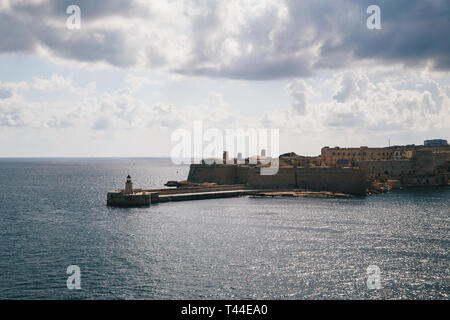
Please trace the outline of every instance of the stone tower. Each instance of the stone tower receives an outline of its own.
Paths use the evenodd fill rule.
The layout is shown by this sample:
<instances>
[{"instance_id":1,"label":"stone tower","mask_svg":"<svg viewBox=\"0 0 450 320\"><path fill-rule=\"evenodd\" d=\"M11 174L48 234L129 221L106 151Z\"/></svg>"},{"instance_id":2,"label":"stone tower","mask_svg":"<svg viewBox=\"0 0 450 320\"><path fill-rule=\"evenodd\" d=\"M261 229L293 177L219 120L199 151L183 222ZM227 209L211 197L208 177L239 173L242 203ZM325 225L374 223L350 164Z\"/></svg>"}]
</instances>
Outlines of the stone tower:
<instances>
[{"instance_id":1,"label":"stone tower","mask_svg":"<svg viewBox=\"0 0 450 320\"><path fill-rule=\"evenodd\" d=\"M130 174L129 176L128 174L127 179L125 186L124 194L132 194L133 192L132 182L131 179Z\"/></svg>"}]
</instances>

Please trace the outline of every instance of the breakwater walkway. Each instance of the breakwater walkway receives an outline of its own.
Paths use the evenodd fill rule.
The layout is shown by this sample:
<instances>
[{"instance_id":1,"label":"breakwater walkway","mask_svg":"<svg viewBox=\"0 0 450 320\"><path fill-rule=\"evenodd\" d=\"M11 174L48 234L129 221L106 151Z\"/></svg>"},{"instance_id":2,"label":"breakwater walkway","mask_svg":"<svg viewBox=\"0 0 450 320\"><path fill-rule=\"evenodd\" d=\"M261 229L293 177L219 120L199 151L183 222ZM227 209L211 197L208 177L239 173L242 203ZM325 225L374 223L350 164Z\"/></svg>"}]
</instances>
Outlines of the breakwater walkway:
<instances>
[{"instance_id":1,"label":"breakwater walkway","mask_svg":"<svg viewBox=\"0 0 450 320\"><path fill-rule=\"evenodd\" d=\"M117 190L109 191L107 197L107 205L112 206L126 207L145 206L163 202L195 200L234 197L249 195L257 192L260 190L251 189L243 185L224 185L222 186L194 187L188 188L176 188L172 189L168 188L164 189L151 189L147 190L139 189L133 189L132 192L128 193L123 190Z\"/></svg>"},{"instance_id":2,"label":"breakwater walkway","mask_svg":"<svg viewBox=\"0 0 450 320\"><path fill-rule=\"evenodd\" d=\"M166 189L152 189L148 190L134 189L132 193L127 194L122 190L116 190L108 192L107 202L108 206L126 207L149 206L153 204L177 201L204 200L208 199L227 198L244 196L261 197L351 197L347 194L330 192L326 191L314 191L299 189L268 189L252 188L245 185L221 185L219 186L197 187Z\"/></svg>"}]
</instances>

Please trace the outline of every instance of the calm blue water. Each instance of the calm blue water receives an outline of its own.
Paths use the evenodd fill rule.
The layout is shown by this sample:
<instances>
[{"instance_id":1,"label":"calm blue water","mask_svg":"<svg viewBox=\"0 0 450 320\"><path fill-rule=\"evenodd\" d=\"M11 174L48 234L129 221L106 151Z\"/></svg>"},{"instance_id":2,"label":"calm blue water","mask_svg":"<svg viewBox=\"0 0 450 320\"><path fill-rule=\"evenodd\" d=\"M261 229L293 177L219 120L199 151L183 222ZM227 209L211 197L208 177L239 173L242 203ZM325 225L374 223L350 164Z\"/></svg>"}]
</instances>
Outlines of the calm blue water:
<instances>
[{"instance_id":1,"label":"calm blue water","mask_svg":"<svg viewBox=\"0 0 450 320\"><path fill-rule=\"evenodd\" d=\"M380 299L449 299L450 188L418 189L356 199L318 199L308 198L264 199L240 198L167 203L139 209L118 209L106 207L106 191L121 187L127 174L131 173L136 187L159 188L168 180L181 180L187 178L188 168L172 166L170 161L161 159L21 159L0 159L0 299L238 299ZM66 286L68 265L78 265L81 269L81 290L68 290ZM366 269L370 264L380 267L382 290L368 290Z\"/></svg>"}]
</instances>

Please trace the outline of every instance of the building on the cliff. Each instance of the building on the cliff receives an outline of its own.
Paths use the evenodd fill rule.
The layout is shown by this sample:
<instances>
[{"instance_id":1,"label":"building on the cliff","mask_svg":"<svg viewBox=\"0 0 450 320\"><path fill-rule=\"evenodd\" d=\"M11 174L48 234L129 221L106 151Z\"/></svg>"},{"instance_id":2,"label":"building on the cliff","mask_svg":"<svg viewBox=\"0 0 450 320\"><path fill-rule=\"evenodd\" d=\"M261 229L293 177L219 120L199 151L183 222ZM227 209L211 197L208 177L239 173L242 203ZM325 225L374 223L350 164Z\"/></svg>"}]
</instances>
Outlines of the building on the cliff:
<instances>
[{"instance_id":1,"label":"building on the cliff","mask_svg":"<svg viewBox=\"0 0 450 320\"><path fill-rule=\"evenodd\" d=\"M364 171L369 179L379 180L396 179L400 180L402 185L407 186L436 185L448 185L450 169L450 147L444 148L419 148L413 151L414 156L408 159L364 160L357 161L356 165Z\"/></svg>"},{"instance_id":2,"label":"building on the cliff","mask_svg":"<svg viewBox=\"0 0 450 320\"><path fill-rule=\"evenodd\" d=\"M280 166L303 166L307 167L316 166L321 166L322 161L320 156L313 157L309 156L300 156L293 152L288 152L290 153L286 153L279 156L279 162Z\"/></svg>"},{"instance_id":3,"label":"building on the cliff","mask_svg":"<svg viewBox=\"0 0 450 320\"><path fill-rule=\"evenodd\" d=\"M323 147L321 156L313 157L300 156L293 152L283 154L279 156L279 171L273 175L260 175L261 167L268 164L272 159L260 156L247 157L243 164L235 161L231 164L226 163L225 155L222 163L209 163L204 161L200 164L191 164L189 173L188 182L199 183L207 182L225 185L242 184L258 188L286 188L291 189L302 188L315 190L340 192L363 195L372 183L389 182L398 186L425 186L448 185L450 173L450 146L425 146L408 145L382 148L370 148L365 146L358 148Z\"/></svg>"},{"instance_id":4,"label":"building on the cliff","mask_svg":"<svg viewBox=\"0 0 450 320\"><path fill-rule=\"evenodd\" d=\"M429 140L425 140L424 142L424 146L429 147L444 146L448 146L448 144L447 140L441 139L433 139Z\"/></svg>"},{"instance_id":5,"label":"building on the cliff","mask_svg":"<svg viewBox=\"0 0 450 320\"><path fill-rule=\"evenodd\" d=\"M366 146L362 146L358 148L345 148L337 147L331 148L327 146L321 149L321 154L322 164L325 166L346 166L344 165L354 166L356 162L363 160L381 160L404 159L409 159L413 157L412 146L397 146L382 148L370 148Z\"/></svg>"}]
</instances>

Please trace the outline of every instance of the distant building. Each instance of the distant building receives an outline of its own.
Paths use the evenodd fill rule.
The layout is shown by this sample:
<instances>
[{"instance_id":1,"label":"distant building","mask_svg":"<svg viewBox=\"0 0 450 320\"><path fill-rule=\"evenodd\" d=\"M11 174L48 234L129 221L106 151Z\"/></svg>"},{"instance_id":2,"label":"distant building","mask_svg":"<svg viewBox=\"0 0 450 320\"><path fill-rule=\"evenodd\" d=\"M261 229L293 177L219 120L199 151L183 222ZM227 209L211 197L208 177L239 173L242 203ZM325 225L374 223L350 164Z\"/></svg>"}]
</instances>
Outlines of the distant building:
<instances>
[{"instance_id":1,"label":"distant building","mask_svg":"<svg viewBox=\"0 0 450 320\"><path fill-rule=\"evenodd\" d=\"M333 147L335 148L325 147L321 149L321 156L322 164L326 166L343 166L364 160L381 160L404 159L412 158L414 148L411 148L403 146L396 146L381 148L370 148L366 146L362 146L358 148L347 148Z\"/></svg>"},{"instance_id":2,"label":"distant building","mask_svg":"<svg viewBox=\"0 0 450 320\"><path fill-rule=\"evenodd\" d=\"M429 140L425 140L424 142L424 146L430 147L443 146L448 146L448 144L447 140L441 139L433 139Z\"/></svg>"}]
</instances>

